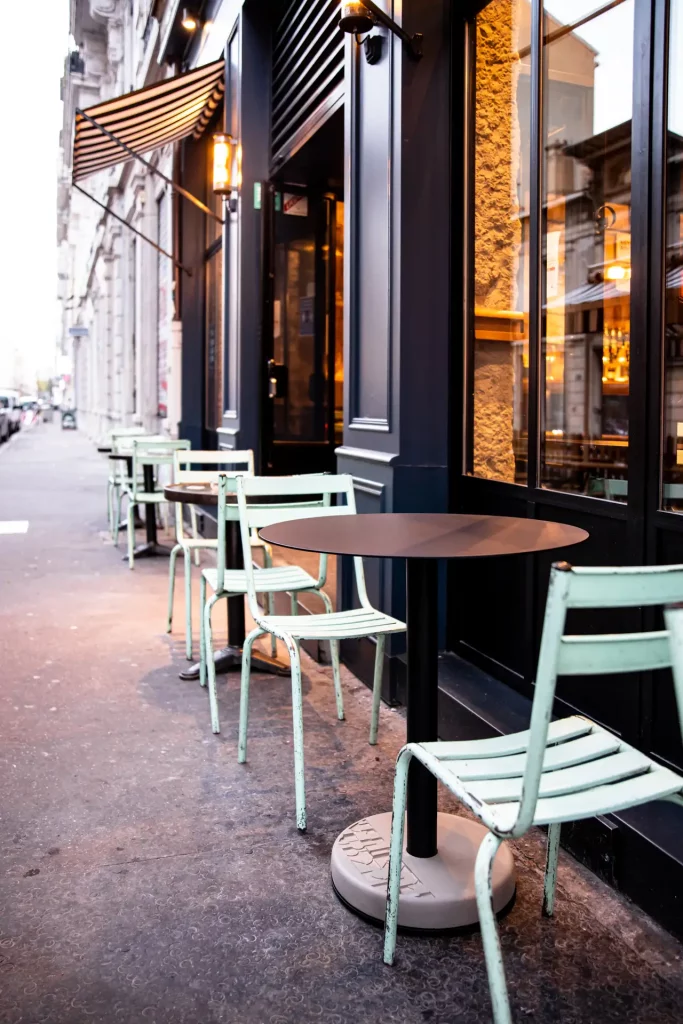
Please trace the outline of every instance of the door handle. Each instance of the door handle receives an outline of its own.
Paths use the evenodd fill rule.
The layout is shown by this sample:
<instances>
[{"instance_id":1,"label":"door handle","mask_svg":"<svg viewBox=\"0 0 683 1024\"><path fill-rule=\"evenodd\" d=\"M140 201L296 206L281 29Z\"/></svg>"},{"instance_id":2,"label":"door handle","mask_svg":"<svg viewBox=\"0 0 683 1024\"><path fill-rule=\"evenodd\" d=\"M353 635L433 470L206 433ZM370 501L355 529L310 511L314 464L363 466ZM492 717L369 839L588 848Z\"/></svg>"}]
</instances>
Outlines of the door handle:
<instances>
[{"instance_id":1,"label":"door handle","mask_svg":"<svg viewBox=\"0 0 683 1024\"><path fill-rule=\"evenodd\" d=\"M269 398L273 399L277 397L277 379L274 377L270 377L268 384L268 394Z\"/></svg>"}]
</instances>

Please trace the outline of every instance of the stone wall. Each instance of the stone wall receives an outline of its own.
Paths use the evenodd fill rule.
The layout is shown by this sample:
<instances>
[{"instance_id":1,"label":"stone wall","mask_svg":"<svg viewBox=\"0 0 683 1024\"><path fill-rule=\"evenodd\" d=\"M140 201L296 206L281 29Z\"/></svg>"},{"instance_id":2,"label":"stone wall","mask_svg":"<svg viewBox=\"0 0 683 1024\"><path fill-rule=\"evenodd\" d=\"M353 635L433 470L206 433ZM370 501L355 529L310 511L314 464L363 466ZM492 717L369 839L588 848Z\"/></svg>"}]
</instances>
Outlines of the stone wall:
<instances>
[{"instance_id":1,"label":"stone wall","mask_svg":"<svg viewBox=\"0 0 683 1024\"><path fill-rule=\"evenodd\" d=\"M518 216L517 177L519 162L519 128L516 97L519 63L511 58L516 47L518 0L493 0L477 18L474 215L475 241L474 290L475 298L474 397L474 474L491 479L514 482L513 419L514 371L513 349L514 325L510 320L510 338L489 338L478 323L487 311L510 312L518 309L517 282L521 229Z\"/></svg>"}]
</instances>

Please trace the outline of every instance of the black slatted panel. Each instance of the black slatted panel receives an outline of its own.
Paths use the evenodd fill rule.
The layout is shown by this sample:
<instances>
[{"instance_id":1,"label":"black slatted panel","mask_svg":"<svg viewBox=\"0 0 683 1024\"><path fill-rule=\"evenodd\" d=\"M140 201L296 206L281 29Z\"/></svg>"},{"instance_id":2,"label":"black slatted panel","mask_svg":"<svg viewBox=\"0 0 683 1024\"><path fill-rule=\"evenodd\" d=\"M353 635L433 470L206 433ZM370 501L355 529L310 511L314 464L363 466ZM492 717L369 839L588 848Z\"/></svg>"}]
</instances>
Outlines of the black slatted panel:
<instances>
[{"instance_id":1,"label":"black slatted panel","mask_svg":"<svg viewBox=\"0 0 683 1024\"><path fill-rule=\"evenodd\" d=\"M275 33L273 53L272 142L273 162L280 163L284 154L294 152L309 128L324 120L325 114L333 111L342 94L344 81L344 36L339 28L340 0L294 0L289 5Z\"/></svg>"}]
</instances>

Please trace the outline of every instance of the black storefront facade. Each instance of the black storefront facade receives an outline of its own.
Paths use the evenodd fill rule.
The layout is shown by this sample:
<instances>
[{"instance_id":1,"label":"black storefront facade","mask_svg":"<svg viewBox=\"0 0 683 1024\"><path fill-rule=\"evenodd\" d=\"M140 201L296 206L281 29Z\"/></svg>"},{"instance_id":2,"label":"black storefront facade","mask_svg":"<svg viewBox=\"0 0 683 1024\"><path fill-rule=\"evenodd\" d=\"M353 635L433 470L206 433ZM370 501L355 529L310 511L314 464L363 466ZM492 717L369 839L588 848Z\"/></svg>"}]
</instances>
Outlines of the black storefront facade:
<instances>
[{"instance_id":1,"label":"black storefront facade","mask_svg":"<svg viewBox=\"0 0 683 1024\"><path fill-rule=\"evenodd\" d=\"M179 283L183 329L183 433L197 447L254 448L262 473L336 469L354 475L359 511L460 511L555 519L586 528L591 540L567 555L579 565L683 563L683 285L683 108L681 0L562 3L521 0L459 5L443 0L405 0L401 25L425 37L421 61L381 27L382 51L376 64L334 25L338 3L265 3L247 0L236 12L226 43L226 99L214 122L241 140L243 181L238 203L218 235L192 207L183 207L178 240L183 262L203 270ZM488 735L525 726L541 632L550 557L443 568L441 721L443 736ZM674 806L658 804L565 829L564 841L573 852L679 936L683 933L683 816ZM629 677L559 684L557 713L587 713L663 763L683 770L683 751L670 678ZM403 566L368 562L368 592L379 607L404 615ZM184 186L210 201L210 137L184 143L178 164ZM606 612L570 626L591 631L649 628L648 616ZM401 702L405 670L401 639L387 653L384 696ZM344 659L362 678L371 679L372 647L354 642L345 646ZM341 569L339 601L353 602L351 575Z\"/></svg>"}]
</instances>

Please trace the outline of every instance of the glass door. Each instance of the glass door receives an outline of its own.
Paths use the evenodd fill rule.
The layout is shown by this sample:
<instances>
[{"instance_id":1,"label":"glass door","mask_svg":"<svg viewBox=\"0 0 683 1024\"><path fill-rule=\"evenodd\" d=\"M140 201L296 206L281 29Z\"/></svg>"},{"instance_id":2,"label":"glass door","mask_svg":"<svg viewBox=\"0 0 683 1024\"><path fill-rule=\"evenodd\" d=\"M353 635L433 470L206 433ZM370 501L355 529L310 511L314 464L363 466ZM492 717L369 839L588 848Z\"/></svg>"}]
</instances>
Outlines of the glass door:
<instances>
[{"instance_id":1,"label":"glass door","mask_svg":"<svg viewBox=\"0 0 683 1024\"><path fill-rule=\"evenodd\" d=\"M273 474L328 471L335 468L334 448L341 442L343 388L343 203L336 196L271 190L270 229L265 262L271 269L264 316L266 326L264 360L265 385L263 434L265 469Z\"/></svg>"}]
</instances>

